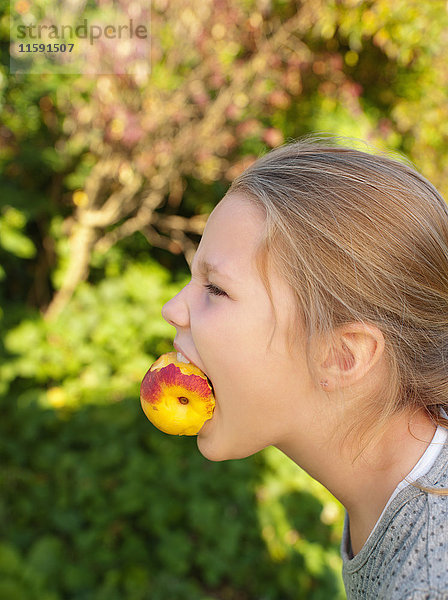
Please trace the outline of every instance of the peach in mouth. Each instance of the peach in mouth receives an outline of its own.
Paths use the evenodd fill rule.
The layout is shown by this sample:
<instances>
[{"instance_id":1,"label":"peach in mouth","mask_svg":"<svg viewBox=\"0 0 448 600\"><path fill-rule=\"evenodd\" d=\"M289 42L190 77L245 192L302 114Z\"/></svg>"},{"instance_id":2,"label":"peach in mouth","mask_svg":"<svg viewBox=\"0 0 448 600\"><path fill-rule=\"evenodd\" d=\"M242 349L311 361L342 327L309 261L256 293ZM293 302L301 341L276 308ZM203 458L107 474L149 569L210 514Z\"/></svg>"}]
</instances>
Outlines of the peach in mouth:
<instances>
[{"instance_id":1,"label":"peach in mouth","mask_svg":"<svg viewBox=\"0 0 448 600\"><path fill-rule=\"evenodd\" d=\"M162 355L153 364L143 378L140 390L140 398L143 411L152 424L165 433L173 435L197 435L206 421L212 417L215 406L215 401L212 384L203 371L193 364L185 361L181 354L173 351Z\"/></svg>"}]
</instances>

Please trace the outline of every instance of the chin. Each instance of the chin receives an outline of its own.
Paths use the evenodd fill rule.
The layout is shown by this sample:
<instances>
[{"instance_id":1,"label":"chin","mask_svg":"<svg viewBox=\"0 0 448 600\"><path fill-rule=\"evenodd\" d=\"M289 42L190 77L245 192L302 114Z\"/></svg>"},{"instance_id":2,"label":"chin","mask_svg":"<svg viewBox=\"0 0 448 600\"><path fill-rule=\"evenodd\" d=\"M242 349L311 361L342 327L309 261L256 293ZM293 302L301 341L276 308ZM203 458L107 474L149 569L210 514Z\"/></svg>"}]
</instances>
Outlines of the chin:
<instances>
[{"instance_id":1,"label":"chin","mask_svg":"<svg viewBox=\"0 0 448 600\"><path fill-rule=\"evenodd\" d=\"M226 453L224 448L221 448L208 437L204 435L199 434L197 438L197 446L201 454L207 459L214 462L218 462L228 460L233 458Z\"/></svg>"},{"instance_id":2,"label":"chin","mask_svg":"<svg viewBox=\"0 0 448 600\"><path fill-rule=\"evenodd\" d=\"M221 445L212 439L212 436L209 437L204 435L199 434L197 438L197 445L200 452L206 459L215 462L230 460L244 459L260 451L262 448L256 448L250 449L242 447L238 447L236 444L231 447L227 444Z\"/></svg>"},{"instance_id":3,"label":"chin","mask_svg":"<svg viewBox=\"0 0 448 600\"><path fill-rule=\"evenodd\" d=\"M208 447L207 445L202 445L198 437L197 444L198 448L201 454L208 460L214 462L218 462L228 460L232 458L224 453L218 452L213 448Z\"/></svg>"}]
</instances>

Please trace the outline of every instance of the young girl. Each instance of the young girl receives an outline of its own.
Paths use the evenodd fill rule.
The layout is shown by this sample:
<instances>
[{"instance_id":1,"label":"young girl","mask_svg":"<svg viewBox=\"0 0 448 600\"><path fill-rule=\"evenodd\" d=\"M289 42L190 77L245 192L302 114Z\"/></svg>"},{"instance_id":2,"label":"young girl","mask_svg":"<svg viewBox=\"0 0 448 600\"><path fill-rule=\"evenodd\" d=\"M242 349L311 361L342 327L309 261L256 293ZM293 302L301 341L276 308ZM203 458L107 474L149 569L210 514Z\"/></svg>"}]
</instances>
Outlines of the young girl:
<instances>
[{"instance_id":1,"label":"young girl","mask_svg":"<svg viewBox=\"0 0 448 600\"><path fill-rule=\"evenodd\" d=\"M448 600L448 455L446 410L448 406L448 207L436 189L411 167L386 157L339 145L334 139L306 138L270 151L239 176L209 218L193 262L191 282L163 307L162 316L176 328L175 348L204 371L213 383L216 399L215 415L200 430L197 441L201 454L214 461L246 457L271 444L277 447L328 489L347 509L342 545L344 581L348 599L395 600Z\"/></svg>"}]
</instances>

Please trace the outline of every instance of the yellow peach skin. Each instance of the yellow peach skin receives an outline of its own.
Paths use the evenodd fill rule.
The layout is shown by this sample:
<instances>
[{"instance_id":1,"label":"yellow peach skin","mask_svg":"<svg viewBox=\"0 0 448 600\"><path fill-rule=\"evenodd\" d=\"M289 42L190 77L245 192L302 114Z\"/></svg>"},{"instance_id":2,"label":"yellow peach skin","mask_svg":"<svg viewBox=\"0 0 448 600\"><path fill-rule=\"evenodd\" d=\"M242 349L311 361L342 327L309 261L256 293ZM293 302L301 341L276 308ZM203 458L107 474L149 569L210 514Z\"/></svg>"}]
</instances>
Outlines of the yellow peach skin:
<instances>
[{"instance_id":1,"label":"yellow peach skin","mask_svg":"<svg viewBox=\"0 0 448 600\"><path fill-rule=\"evenodd\" d=\"M178 362L177 353L173 351L162 355L153 364L143 378L140 390L140 398L143 411L152 424L165 433L173 435L185 435L192 436L198 433L206 421L212 417L215 405L215 400L212 387L206 375L196 366L191 363Z\"/></svg>"}]
</instances>

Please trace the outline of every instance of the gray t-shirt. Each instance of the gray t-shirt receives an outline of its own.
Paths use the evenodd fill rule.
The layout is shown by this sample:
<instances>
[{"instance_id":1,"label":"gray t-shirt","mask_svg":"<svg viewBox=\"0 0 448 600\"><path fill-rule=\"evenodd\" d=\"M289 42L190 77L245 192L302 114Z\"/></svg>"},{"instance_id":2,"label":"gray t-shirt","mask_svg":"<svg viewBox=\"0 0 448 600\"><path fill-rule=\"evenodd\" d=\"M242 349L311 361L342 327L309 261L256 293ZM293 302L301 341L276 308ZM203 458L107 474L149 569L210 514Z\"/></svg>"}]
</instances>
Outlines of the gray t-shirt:
<instances>
[{"instance_id":1,"label":"gray t-shirt","mask_svg":"<svg viewBox=\"0 0 448 600\"><path fill-rule=\"evenodd\" d=\"M387 507L373 532L355 558L351 552L348 515L346 517L341 550L343 561L343 578L348 600L448 600L448 497L424 492L410 484L397 494ZM448 488L448 444L445 444L428 472L416 480L420 485L439 488Z\"/></svg>"}]
</instances>

